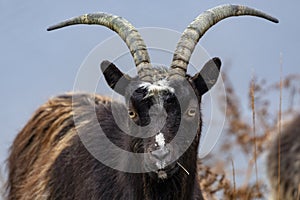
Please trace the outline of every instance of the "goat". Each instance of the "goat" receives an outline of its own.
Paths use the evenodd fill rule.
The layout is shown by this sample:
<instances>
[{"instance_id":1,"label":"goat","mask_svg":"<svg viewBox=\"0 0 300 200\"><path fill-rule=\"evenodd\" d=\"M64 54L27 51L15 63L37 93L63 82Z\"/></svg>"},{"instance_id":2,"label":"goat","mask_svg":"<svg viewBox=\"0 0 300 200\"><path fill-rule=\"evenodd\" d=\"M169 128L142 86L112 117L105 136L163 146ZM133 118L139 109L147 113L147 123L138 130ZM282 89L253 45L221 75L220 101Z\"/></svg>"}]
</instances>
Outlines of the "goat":
<instances>
[{"instance_id":1,"label":"goat","mask_svg":"<svg viewBox=\"0 0 300 200\"><path fill-rule=\"evenodd\" d=\"M279 136L275 137L275 139L272 143L268 153L267 160L267 173L272 190L273 199L298 200L300 200L300 136L300 115L299 115L284 126L284 130ZM277 177L279 173L280 179ZM278 159L280 154L280 161ZM280 143L277 142L280 141Z\"/></svg>"},{"instance_id":2,"label":"goat","mask_svg":"<svg viewBox=\"0 0 300 200\"><path fill-rule=\"evenodd\" d=\"M100 95L71 93L58 96L51 99L39 108L14 140L8 160L9 175L7 191L9 200L24 199L146 199L203 199L196 176L197 175L196 164L202 124L200 106L202 96L213 87L218 78L221 65L221 60L217 57L210 60L205 64L201 71L192 76L186 74L188 63L195 46L207 30L219 21L232 16L249 15L260 17L278 23L278 20L260 11L245 6L233 5L223 5L211 9L199 15L184 31L175 50L170 68L152 66L144 41L136 29L126 20L120 17L104 13L87 14L70 19L48 28L49 31L67 26L78 24L97 24L105 26L116 32L128 46L137 68L138 76L132 78L120 71L113 63L106 61L101 62L101 69L108 85L116 92L124 96L125 103L121 103Z\"/></svg>"}]
</instances>

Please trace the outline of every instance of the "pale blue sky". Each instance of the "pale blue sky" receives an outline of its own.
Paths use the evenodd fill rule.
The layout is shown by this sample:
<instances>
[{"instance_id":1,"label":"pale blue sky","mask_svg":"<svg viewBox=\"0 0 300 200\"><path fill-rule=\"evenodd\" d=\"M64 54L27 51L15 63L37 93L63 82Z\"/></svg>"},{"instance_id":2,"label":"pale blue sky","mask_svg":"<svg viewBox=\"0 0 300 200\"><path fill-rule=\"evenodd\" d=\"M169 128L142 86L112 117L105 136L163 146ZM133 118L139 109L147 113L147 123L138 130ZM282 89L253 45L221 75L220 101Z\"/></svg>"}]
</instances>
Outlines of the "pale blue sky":
<instances>
[{"instance_id":1,"label":"pale blue sky","mask_svg":"<svg viewBox=\"0 0 300 200\"><path fill-rule=\"evenodd\" d=\"M226 63L230 63L230 75L239 95L246 98L248 84L253 70L258 77L263 77L270 81L279 80L279 54L283 53L283 75L294 73L300 73L300 69L298 65L300 58L299 54L300 44L299 40L300 30L299 22L300 16L299 8L300 2L296 0L285 1L275 0L271 1L267 0L211 1L204 0L188 1L169 0L159 1L133 0L119 1L56 1L34 0L28 1L0 0L0 16L1 22L0 35L0 62L1 66L0 81L1 98L0 103L0 121L1 133L0 148L0 164L6 159L8 149L17 133L24 125L35 110L51 96L72 90L78 68L86 56L95 46L116 33L105 28L86 26L76 26L53 32L47 32L46 27L68 18L82 14L101 11L115 14L125 18L138 28L147 27L162 27L182 32L195 17L205 10L218 5L227 3L247 5L264 11L280 19L280 24L274 24L264 20L252 17L244 17L228 19L218 24L205 34L200 43L212 56L220 56L226 68Z\"/></svg>"}]
</instances>

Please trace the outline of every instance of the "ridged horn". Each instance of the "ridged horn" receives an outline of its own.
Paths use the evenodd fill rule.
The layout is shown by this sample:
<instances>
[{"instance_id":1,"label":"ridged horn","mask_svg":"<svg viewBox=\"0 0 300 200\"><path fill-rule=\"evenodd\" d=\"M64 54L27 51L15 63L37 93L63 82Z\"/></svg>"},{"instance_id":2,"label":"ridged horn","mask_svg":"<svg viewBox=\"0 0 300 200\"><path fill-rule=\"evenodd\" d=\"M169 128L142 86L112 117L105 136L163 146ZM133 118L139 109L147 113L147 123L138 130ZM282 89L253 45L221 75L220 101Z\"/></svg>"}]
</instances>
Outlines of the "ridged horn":
<instances>
[{"instance_id":1,"label":"ridged horn","mask_svg":"<svg viewBox=\"0 0 300 200\"><path fill-rule=\"evenodd\" d=\"M221 5L208 10L199 15L185 30L182 35L178 43L174 53L173 58L171 65L171 69L173 69L178 75L185 76L187 68L188 63L196 45L200 39L205 33L207 30L220 21L226 18L234 16L249 15L258 17L266 19L275 23L279 23L278 19L277 19L263 12L246 6L236 5Z\"/></svg>"},{"instance_id":2,"label":"ridged horn","mask_svg":"<svg viewBox=\"0 0 300 200\"><path fill-rule=\"evenodd\" d=\"M139 76L144 76L143 71L146 70L142 68L151 68L149 55L145 44L141 36L134 26L125 19L121 17L110 14L104 13L94 13L92 14L87 14L80 16L72 18L57 24L49 27L47 30L50 31L68 26L75 25L79 24L100 25L104 26L116 32L123 40L126 44L129 49L132 56L133 56L135 64L137 68Z\"/></svg>"}]
</instances>

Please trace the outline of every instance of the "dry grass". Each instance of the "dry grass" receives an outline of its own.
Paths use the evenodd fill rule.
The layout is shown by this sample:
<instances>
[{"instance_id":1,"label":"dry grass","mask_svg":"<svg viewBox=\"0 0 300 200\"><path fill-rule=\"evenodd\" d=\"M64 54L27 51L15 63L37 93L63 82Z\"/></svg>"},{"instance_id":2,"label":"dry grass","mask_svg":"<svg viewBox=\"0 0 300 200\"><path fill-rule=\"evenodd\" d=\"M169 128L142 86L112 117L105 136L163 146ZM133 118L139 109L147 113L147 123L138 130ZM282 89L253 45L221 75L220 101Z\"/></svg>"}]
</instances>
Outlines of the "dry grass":
<instances>
[{"instance_id":1,"label":"dry grass","mask_svg":"<svg viewBox=\"0 0 300 200\"><path fill-rule=\"evenodd\" d=\"M223 114L226 116L226 125L224 130L218 147L205 159L198 163L199 173L199 182L200 186L204 192L205 199L215 199L234 200L239 199L244 200L263 199L267 199L270 193L266 175L261 176L264 173L265 165L262 161L270 146L270 140L274 137L272 134L281 132L281 120L286 114L295 113L295 105L300 104L300 74L296 75L295 74L280 78L279 82L270 84L263 80L258 80L254 75L249 85L248 105L249 111L243 111L241 108L242 103L235 92L234 88L224 72L223 77L226 93L226 113ZM288 103L282 106L282 96L284 96ZM279 98L279 102L274 105L274 96ZM299 187L298 196L300 196L300 185ZM237 157L236 152L239 152Z\"/></svg>"},{"instance_id":2,"label":"dry grass","mask_svg":"<svg viewBox=\"0 0 300 200\"><path fill-rule=\"evenodd\" d=\"M252 115L252 120L253 138L254 138L253 143L254 150L253 155L255 166L255 175L256 181L257 191L259 191L258 184L258 176L257 159L257 150L256 137L257 139L256 132L256 126L255 119L256 121L255 114L255 81L254 74L251 81L250 90L251 103Z\"/></svg>"},{"instance_id":3,"label":"dry grass","mask_svg":"<svg viewBox=\"0 0 300 200\"><path fill-rule=\"evenodd\" d=\"M279 98L279 104L278 121L278 139L277 143L278 149L278 156L277 161L279 164L278 163L278 168L277 172L278 174L277 185L278 183L277 192L277 200L280 200L280 191L281 183L280 185L281 173L281 163L280 165L281 159L281 153L280 155L281 149L281 140L280 142L281 129L282 107L282 63L282 59L280 59L280 76L279 89L280 93Z\"/></svg>"}]
</instances>

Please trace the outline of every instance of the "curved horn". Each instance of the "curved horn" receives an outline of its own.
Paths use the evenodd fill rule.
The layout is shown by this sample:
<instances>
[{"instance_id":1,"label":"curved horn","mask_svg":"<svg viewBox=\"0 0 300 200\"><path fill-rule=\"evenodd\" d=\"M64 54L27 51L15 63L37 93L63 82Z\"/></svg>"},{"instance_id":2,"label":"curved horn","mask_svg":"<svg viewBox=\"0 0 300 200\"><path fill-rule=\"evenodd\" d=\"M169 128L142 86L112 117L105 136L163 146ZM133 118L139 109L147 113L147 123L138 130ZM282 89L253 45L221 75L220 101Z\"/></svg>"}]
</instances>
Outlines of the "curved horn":
<instances>
[{"instance_id":1,"label":"curved horn","mask_svg":"<svg viewBox=\"0 0 300 200\"><path fill-rule=\"evenodd\" d=\"M124 18L109 14L105 13L95 13L91 14L87 14L69 19L58 24L51 26L46 30L50 31L71 25L82 24L93 24L102 25L116 32L123 40L126 44L129 49L132 56L133 56L136 67L137 67L139 76L141 75L143 66L147 68L151 67L150 64L150 60L148 52L145 44L141 36L134 26L126 20Z\"/></svg>"},{"instance_id":2,"label":"curved horn","mask_svg":"<svg viewBox=\"0 0 300 200\"><path fill-rule=\"evenodd\" d=\"M199 15L185 30L182 35L178 43L175 51L173 57L171 68L175 70L178 75L185 76L188 64L192 53L196 45L200 39L205 33L207 30L218 22L224 19L232 16L249 15L264 18L275 23L279 22L277 19L267 14L249 7L238 5L221 5L208 10Z\"/></svg>"}]
</instances>

